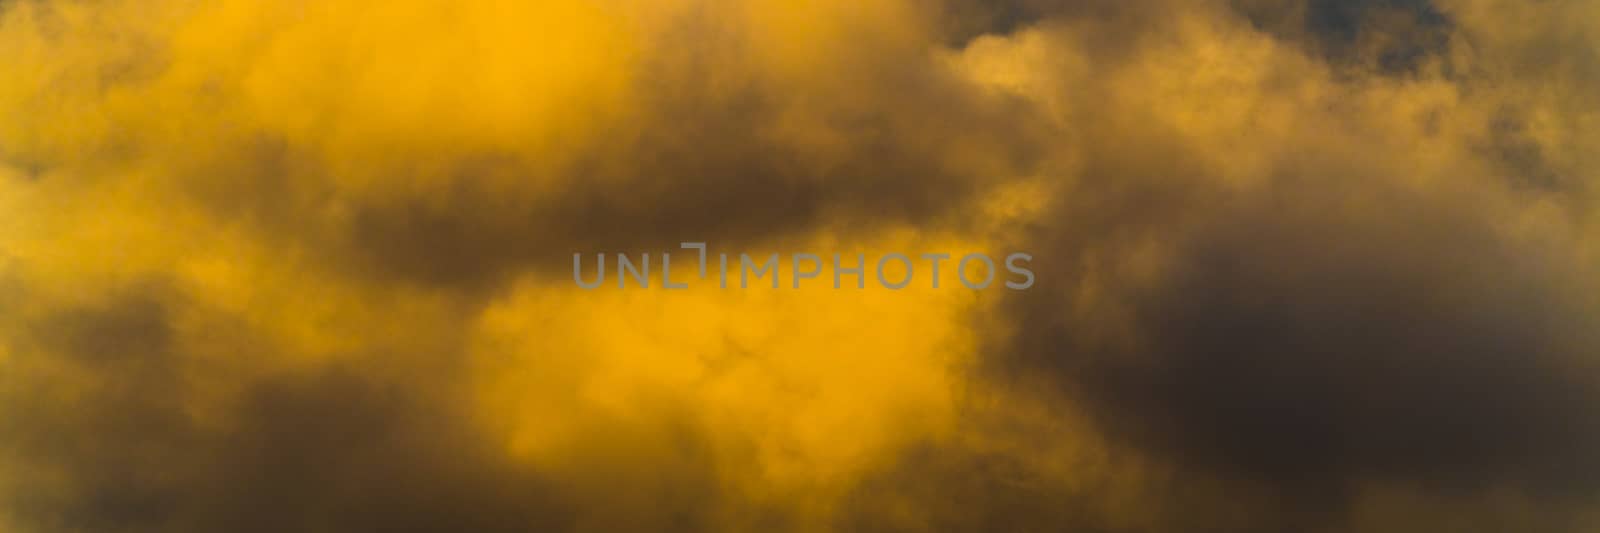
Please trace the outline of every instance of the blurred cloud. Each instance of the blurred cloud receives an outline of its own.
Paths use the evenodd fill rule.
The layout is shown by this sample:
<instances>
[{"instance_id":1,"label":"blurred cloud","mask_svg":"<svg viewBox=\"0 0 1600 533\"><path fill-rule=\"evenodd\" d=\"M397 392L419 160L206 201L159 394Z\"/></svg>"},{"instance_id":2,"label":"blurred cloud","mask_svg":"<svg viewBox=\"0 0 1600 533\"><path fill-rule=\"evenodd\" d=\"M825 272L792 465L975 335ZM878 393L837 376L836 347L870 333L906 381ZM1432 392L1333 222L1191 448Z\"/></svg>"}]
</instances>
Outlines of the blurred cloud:
<instances>
[{"instance_id":1,"label":"blurred cloud","mask_svg":"<svg viewBox=\"0 0 1600 533\"><path fill-rule=\"evenodd\" d=\"M1600 400L1593 182L1600 137L1600 4L1577 1L834 1L268 2L7 0L0 5L0 330L0 527L9 531L946 531L1588 531L1600 524L1600 428L1586 410ZM858 290L580 290L569 283L571 253L674 251L680 241L709 241L713 252L1031 252L1039 283L1030 291Z\"/></svg>"}]
</instances>

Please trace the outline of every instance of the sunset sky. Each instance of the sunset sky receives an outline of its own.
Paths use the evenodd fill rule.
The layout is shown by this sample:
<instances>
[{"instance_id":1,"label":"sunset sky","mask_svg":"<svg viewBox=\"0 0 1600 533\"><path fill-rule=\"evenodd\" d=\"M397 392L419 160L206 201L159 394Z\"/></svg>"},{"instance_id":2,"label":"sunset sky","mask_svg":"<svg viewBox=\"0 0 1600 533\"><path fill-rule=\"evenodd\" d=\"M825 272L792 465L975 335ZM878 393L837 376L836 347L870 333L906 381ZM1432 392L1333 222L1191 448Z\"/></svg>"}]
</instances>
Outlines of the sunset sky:
<instances>
[{"instance_id":1,"label":"sunset sky","mask_svg":"<svg viewBox=\"0 0 1600 533\"><path fill-rule=\"evenodd\" d=\"M0 0L0 532L921 532L1248 533L1600 533L1600 0ZM717 254L781 255L779 287L582 288L573 281L573 254L672 254L672 276L695 280L696 258L681 242L707 242L715 278ZM797 290L790 285L792 253L868 257L866 288L833 288L831 264ZM949 253L936 290L925 270L903 291L876 284L872 265L885 254ZM980 252L1002 265L995 286L973 291L959 283L954 262ZM1030 253L1034 286L1007 290L1004 257Z\"/></svg>"}]
</instances>

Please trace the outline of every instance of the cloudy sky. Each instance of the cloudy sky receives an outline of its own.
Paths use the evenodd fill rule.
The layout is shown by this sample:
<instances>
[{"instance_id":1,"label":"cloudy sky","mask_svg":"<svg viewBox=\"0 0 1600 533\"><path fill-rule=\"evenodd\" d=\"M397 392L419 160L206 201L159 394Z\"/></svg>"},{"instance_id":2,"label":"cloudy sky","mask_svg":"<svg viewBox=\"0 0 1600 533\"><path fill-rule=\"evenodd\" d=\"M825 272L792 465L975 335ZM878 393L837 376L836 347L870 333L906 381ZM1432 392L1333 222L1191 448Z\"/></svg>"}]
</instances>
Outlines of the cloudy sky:
<instances>
[{"instance_id":1,"label":"cloudy sky","mask_svg":"<svg viewBox=\"0 0 1600 533\"><path fill-rule=\"evenodd\" d=\"M1600 135L1600 0L0 0L0 530L11 532L722 531L1397 532L1600 532ZM801 288L724 290L707 281L681 291L576 287L571 254L675 252L674 277L695 272L685 241L709 242L710 253L753 254L1030 253L1037 283L1027 291L962 289L947 262L940 287L832 289L831 270Z\"/></svg>"}]
</instances>

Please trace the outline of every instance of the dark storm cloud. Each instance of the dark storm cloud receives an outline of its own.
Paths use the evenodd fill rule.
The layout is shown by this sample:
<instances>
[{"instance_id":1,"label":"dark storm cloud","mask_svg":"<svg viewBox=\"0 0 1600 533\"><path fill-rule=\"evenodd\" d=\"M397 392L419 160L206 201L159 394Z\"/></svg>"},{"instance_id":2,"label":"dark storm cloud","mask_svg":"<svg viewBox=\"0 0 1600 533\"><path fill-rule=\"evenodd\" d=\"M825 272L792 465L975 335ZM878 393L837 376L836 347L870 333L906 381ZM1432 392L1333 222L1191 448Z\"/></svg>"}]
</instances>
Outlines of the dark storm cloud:
<instances>
[{"instance_id":1,"label":"dark storm cloud","mask_svg":"<svg viewBox=\"0 0 1600 533\"><path fill-rule=\"evenodd\" d=\"M1565 506L1585 506L1600 489L1600 424L1588 411L1600 398L1593 360L1600 313L1591 300L1593 267L1582 251L1584 238L1558 231L1530 237L1528 206L1544 202L1565 217L1584 217L1589 209L1584 187L1543 154L1566 150L1562 142L1531 142L1525 124L1537 106L1505 106L1485 79L1454 77L1490 64L1457 65L1446 75L1466 94L1484 98L1487 135L1465 134L1471 156L1446 170L1431 167L1421 154L1376 139L1406 139L1406 132L1373 128L1358 103L1330 121L1321 113L1347 105L1339 101L1295 114L1293 132L1223 156L1245 161L1277 143L1293 149L1271 160L1257 182L1233 183L1210 162L1219 141L1166 129L1161 118L1115 107L1116 93L1074 93L1085 158L1079 175L1014 246L1034 252L1041 281L1035 291L1012 295L1003 317L982 321L998 332L985 363L1005 387L1023 391L1041 385L1059 406L1080 406L1108 438L1157 461L1177 465L1190 479L1244 480L1285 496L1280 502L1260 504L1258 530L1284 530L1282 519L1353 528L1354 502L1374 483L1400 483L1434 494L1464 495L1509 490ZM1285 46L1325 64L1331 77L1358 86L1405 82L1417 73L1359 47L1417 48L1438 59L1448 55L1450 18L1426 2L1235 3L1234 7ZM1574 67L1526 80L1535 86L1566 86ZM1436 120L1460 119L1474 108L1459 105ZM1420 127L1424 139L1461 134ZM1127 56L1136 60L1151 49L1135 44ZM1581 105L1570 108L1579 117L1593 113Z\"/></svg>"},{"instance_id":2,"label":"dark storm cloud","mask_svg":"<svg viewBox=\"0 0 1600 533\"><path fill-rule=\"evenodd\" d=\"M1442 491L1474 491L1509 486L1579 502L1600 489L1600 425L1588 409L1600 399L1591 353L1600 325L1570 251L1511 240L1495 231L1494 209L1464 193L1414 190L1353 172L1330 179L1287 177L1263 191L1242 196L1199 190L1181 197L1192 208L1166 222L1142 214L1172 206L1147 190L1112 205L1143 205L1123 212L1102 211L1059 222L1064 228L1092 219L1096 234L1044 232L1031 242L1060 269L1039 274L1059 284L1021 296L1012 310L1018 329L1006 372L1042 374L1068 396L1085 403L1109 436L1213 474L1257 479L1312 498L1338 497L1360 480L1411 481ZM1119 252L1110 236L1124 233L1173 245L1164 273L1153 283L1104 279L1105 314L1075 315L1068 312L1089 296L1071 285L1086 278L1066 267L1105 267ZM1108 332L1128 327L1126 338Z\"/></svg>"},{"instance_id":3,"label":"dark storm cloud","mask_svg":"<svg viewBox=\"0 0 1600 533\"><path fill-rule=\"evenodd\" d=\"M1363 521L1375 485L1391 484L1446 499L1498 493L1525 494L1542 507L1550 531L1583 531L1578 515L1600 490L1600 425L1588 411L1600 398L1593 360L1600 320L1583 231L1555 222L1528 231L1532 204L1548 206L1553 220L1581 220L1591 210L1583 170L1570 164L1575 136L1535 139L1529 124L1541 110L1565 109L1556 116L1592 116L1593 109L1565 98L1563 87L1588 69L1570 66L1533 72L1522 82L1553 94L1491 88L1499 63L1465 61L1442 69L1460 93L1481 99L1484 132L1463 135L1469 158L1444 171L1424 162L1426 155L1375 139L1405 139L1407 132L1371 128L1357 104L1330 122L1318 108L1296 114L1294 133L1235 152L1240 161L1260 155L1254 149L1279 143L1295 148L1271 161L1256 185L1232 184L1209 163L1214 139L1188 138L1128 109L1109 111L1116 96L1082 91L1071 98L1086 103L1076 122L1096 134L1083 141L1085 157L1079 176L1013 246L1034 251L1041 281L1035 291L1013 295L1002 317L980 321L998 331L985 364L1006 389L1038 392L1065 412L1080 409L1116 446L1183 472L1167 486L1199 486L1248 505L1252 520L1222 523L1187 490L1145 493L1151 514L1190 530L1273 531L1324 528L1329 531L1406 531L1405 520L1438 524L1420 505L1402 504L1397 516ZM1438 61L1460 51L1439 36L1454 23L1428 4L1380 2L1327 5L1312 1L1292 10L1268 9L1278 21L1252 15L1250 23L1326 65L1336 79L1355 77L1354 84L1408 83L1419 71L1393 67L1378 49L1416 47ZM1421 119L1424 139L1462 135L1439 125L1480 111L1460 105ZM991 466L963 465L970 450L941 448L932 464L985 480ZM1069 527L1164 531L1168 526L1115 528L1093 514ZM931 466L892 475L942 476ZM1047 514L1036 523L1060 524L1061 518ZM1489 532L1493 521L1468 520ZM1531 515L1507 523L1533 523Z\"/></svg>"}]
</instances>

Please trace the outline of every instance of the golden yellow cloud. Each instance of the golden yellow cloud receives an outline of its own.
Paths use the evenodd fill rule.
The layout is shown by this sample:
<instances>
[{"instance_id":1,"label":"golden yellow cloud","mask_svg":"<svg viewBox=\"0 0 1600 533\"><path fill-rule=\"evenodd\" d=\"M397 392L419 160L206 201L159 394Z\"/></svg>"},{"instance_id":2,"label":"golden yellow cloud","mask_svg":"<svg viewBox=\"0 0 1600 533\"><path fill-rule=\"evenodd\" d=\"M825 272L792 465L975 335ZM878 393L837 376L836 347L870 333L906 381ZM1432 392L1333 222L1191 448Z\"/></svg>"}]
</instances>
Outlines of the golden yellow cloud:
<instances>
[{"instance_id":1,"label":"golden yellow cloud","mask_svg":"<svg viewBox=\"0 0 1600 533\"><path fill-rule=\"evenodd\" d=\"M1598 321L1592 181L1600 140L1600 8L1593 3L1474 0L1044 2L1029 0L701 1L0 1L0 510L4 531L946 531L950 530L1241 531L1592 530L1600 427L1591 420ZM868 262L865 288L832 288L833 265L792 289L794 255L950 253L936 289L920 257L908 289L885 289ZM572 254L663 258L689 289L626 287L579 288L569 267ZM955 262L971 253L1030 253L1037 283L1027 290L963 288ZM716 257L780 253L779 287L718 288ZM712 275L700 280L686 242L708 242Z\"/></svg>"}]
</instances>

